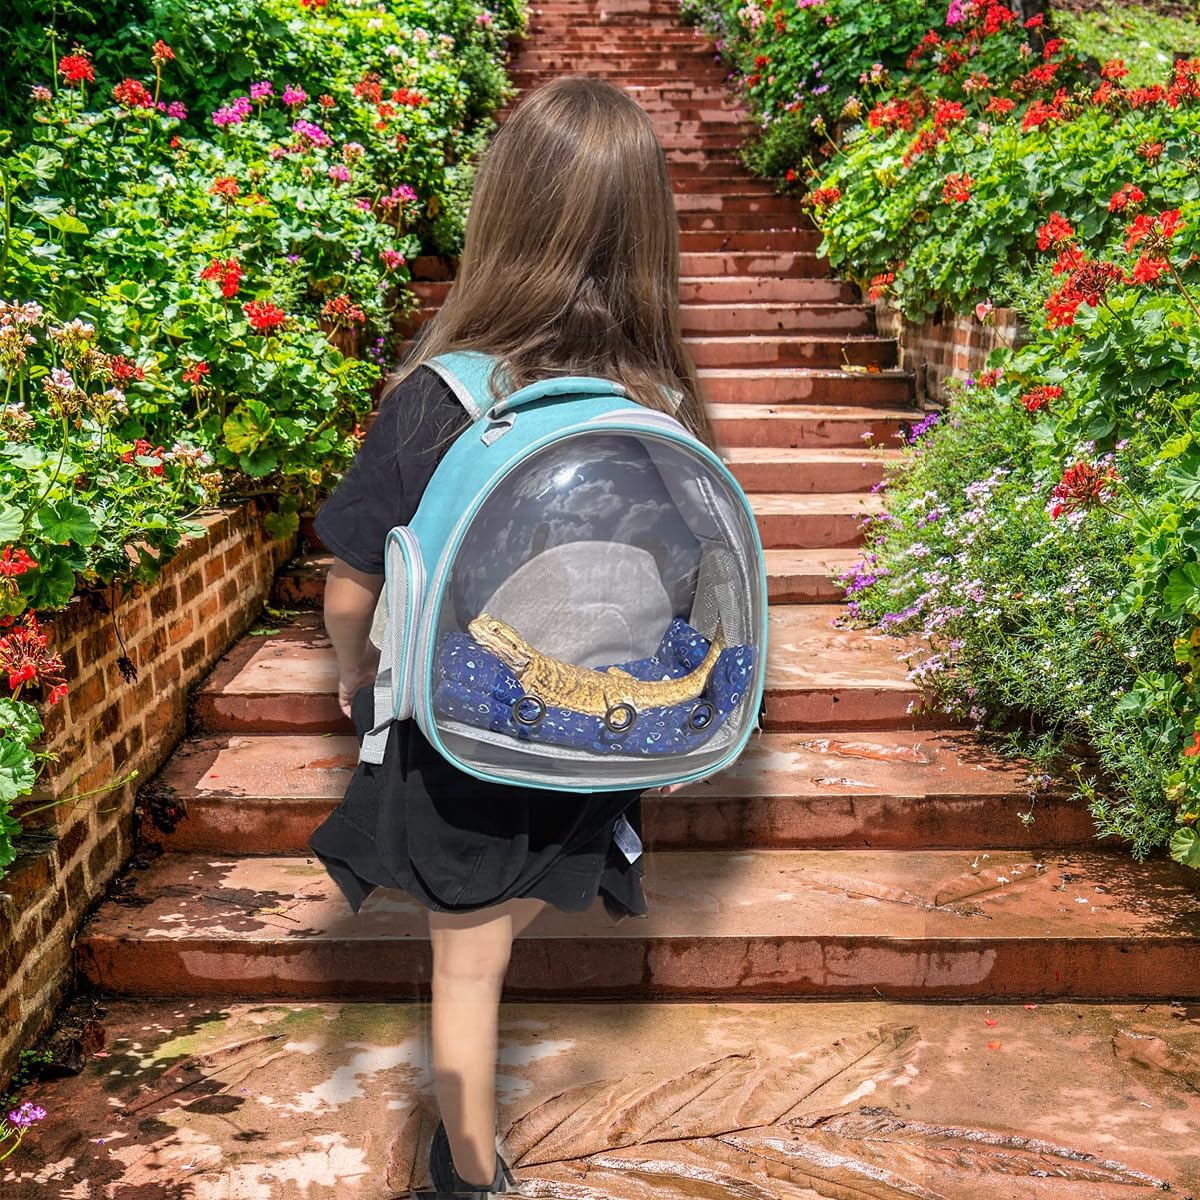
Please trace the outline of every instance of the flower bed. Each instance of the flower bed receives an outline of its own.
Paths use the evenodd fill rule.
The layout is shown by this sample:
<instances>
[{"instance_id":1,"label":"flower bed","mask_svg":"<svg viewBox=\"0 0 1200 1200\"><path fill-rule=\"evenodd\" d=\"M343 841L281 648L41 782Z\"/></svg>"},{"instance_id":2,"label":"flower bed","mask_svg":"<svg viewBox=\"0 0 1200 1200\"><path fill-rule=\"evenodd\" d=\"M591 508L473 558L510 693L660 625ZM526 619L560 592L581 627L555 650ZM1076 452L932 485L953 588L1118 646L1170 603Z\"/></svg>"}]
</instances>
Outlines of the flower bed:
<instances>
[{"instance_id":1,"label":"flower bed","mask_svg":"<svg viewBox=\"0 0 1200 1200\"><path fill-rule=\"evenodd\" d=\"M19 139L0 131L0 431L0 663L12 694L0 700L0 874L13 857L11 805L34 781L41 716L30 700L54 704L63 694L61 661L40 623L81 589L153 578L194 523L198 507L256 495L273 497L266 529L280 539L295 533L299 513L352 458L380 371L396 344L395 319L415 307L405 283L415 254L458 249L470 184L470 155L488 134L491 111L504 96L503 41L523 20L513 0L495 12L474 0L368 5L267 0L234 17L226 7L147 0L138 19L123 5L97 4L111 19L97 24L101 53L52 39L37 60L17 54L5 65L5 82L53 63L54 78L34 77ZM202 47L206 37L237 45L237 89L212 70Z\"/></svg>"},{"instance_id":2,"label":"flower bed","mask_svg":"<svg viewBox=\"0 0 1200 1200\"><path fill-rule=\"evenodd\" d=\"M842 128L791 169L813 206L830 262L918 325L948 310L993 328L1002 304L1019 312L1026 342L993 350L986 368L952 386L950 408L917 426L904 463L888 474L887 512L869 524L865 561L847 577L852 615L919 638L911 674L928 686L934 705L1006 735L1021 751L1047 757L1085 745L1099 758L1071 756L1100 832L1126 838L1137 857L1167 845L1176 859L1200 868L1200 534L1200 397L1192 379L1200 351L1200 184L1200 60L1180 60L1157 83L1131 85L1119 59L1092 69L1039 15L1025 19L997 0L954 3L924 6L930 25L909 49L903 73L866 72L864 85L841 108ZM814 4L808 12L842 19L833 4Z\"/></svg>"}]
</instances>

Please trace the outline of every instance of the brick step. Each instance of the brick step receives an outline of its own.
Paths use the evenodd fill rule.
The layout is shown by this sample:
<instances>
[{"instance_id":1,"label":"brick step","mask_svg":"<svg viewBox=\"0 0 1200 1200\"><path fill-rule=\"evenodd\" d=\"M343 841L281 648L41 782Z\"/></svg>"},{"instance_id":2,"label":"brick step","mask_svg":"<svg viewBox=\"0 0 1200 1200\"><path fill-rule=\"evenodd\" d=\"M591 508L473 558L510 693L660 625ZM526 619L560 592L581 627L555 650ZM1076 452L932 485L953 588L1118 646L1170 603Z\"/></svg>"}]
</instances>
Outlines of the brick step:
<instances>
[{"instance_id":1,"label":"brick step","mask_svg":"<svg viewBox=\"0 0 1200 1200\"><path fill-rule=\"evenodd\" d=\"M787 404L897 406L911 403L914 385L909 373L898 370L887 370L872 374L858 374L835 369L792 367L767 368L704 368L698 371L707 400L714 404L781 405Z\"/></svg>"},{"instance_id":2,"label":"brick step","mask_svg":"<svg viewBox=\"0 0 1200 1200\"><path fill-rule=\"evenodd\" d=\"M800 448L863 447L867 433L875 445L896 446L899 433L920 419L921 413L912 408L882 408L852 405L779 406L742 404L710 404L709 412L720 444L726 447L783 447Z\"/></svg>"},{"instance_id":3,"label":"brick step","mask_svg":"<svg viewBox=\"0 0 1200 1200\"><path fill-rule=\"evenodd\" d=\"M739 333L714 336L689 337L685 340L697 366L721 370L747 368L835 367L844 364L892 368L897 358L897 345L895 339L867 336ZM753 402L778 401L781 394L760 390L757 384L751 389L728 387L728 393L719 398L732 400L743 394ZM885 400L893 398L893 393L871 397Z\"/></svg>"},{"instance_id":4,"label":"brick step","mask_svg":"<svg viewBox=\"0 0 1200 1200\"><path fill-rule=\"evenodd\" d=\"M810 549L769 549L764 550L768 576L768 595L770 604L792 604L829 603L844 599L844 590L835 577L848 571L858 563L861 557L861 550L856 548Z\"/></svg>"},{"instance_id":5,"label":"brick step","mask_svg":"<svg viewBox=\"0 0 1200 1200\"><path fill-rule=\"evenodd\" d=\"M805 217L804 212L793 197L757 194L743 191L739 190L721 193L713 191L700 194L690 193L675 194L676 211L680 213L737 214L761 214L784 215L799 220Z\"/></svg>"},{"instance_id":6,"label":"brick step","mask_svg":"<svg viewBox=\"0 0 1200 1200\"><path fill-rule=\"evenodd\" d=\"M830 399L852 399L864 404L902 402L911 395L909 375L894 371L861 377L834 369L842 361L856 365L889 364L896 356L895 341L873 336L823 336L816 334L730 334L723 336L685 335L683 340L698 368L709 399L715 402L738 403L820 403ZM417 313L414 329L437 310L426 309ZM777 370L788 375L783 381L766 379ZM406 340L400 347L401 356L407 355L412 343Z\"/></svg>"},{"instance_id":7,"label":"brick step","mask_svg":"<svg viewBox=\"0 0 1200 1200\"><path fill-rule=\"evenodd\" d=\"M687 304L681 306L682 328L689 333L767 333L772 332L865 334L874 332L874 309L867 306L851 304L748 303L744 304Z\"/></svg>"},{"instance_id":8,"label":"brick step","mask_svg":"<svg viewBox=\"0 0 1200 1200\"><path fill-rule=\"evenodd\" d=\"M786 493L796 495L866 492L882 480L886 464L900 461L901 451L897 449L846 448L842 449L802 449L755 447L735 447L724 451L723 457L746 492Z\"/></svg>"},{"instance_id":9,"label":"brick step","mask_svg":"<svg viewBox=\"0 0 1200 1200\"><path fill-rule=\"evenodd\" d=\"M540 17L531 13L527 27L530 37L512 40L514 46L534 45L547 39L538 35L555 34L555 48L574 51L589 51L598 45L608 49L644 49L646 29L582 19L577 21L560 18ZM672 25L668 26L656 24L653 28L655 40L664 45L687 47L698 45L715 46L710 36L699 29Z\"/></svg>"},{"instance_id":10,"label":"brick step","mask_svg":"<svg viewBox=\"0 0 1200 1200\"><path fill-rule=\"evenodd\" d=\"M863 543L863 517L883 511L882 498L877 495L844 491L831 493L815 492L806 493L756 491L748 494L764 547L786 549L823 549L857 547Z\"/></svg>"},{"instance_id":11,"label":"brick step","mask_svg":"<svg viewBox=\"0 0 1200 1200\"><path fill-rule=\"evenodd\" d=\"M1195 1019L1177 1004L897 1002L875 999L742 1002L520 1002L506 998L499 1011L497 1128L520 1195L625 1200L635 1196L693 1195L717 1200L885 1195L961 1200L1151 1200L1200 1192L1200 1171L1191 1131L1200 1128L1200 1097L1188 1072L1156 1066L1194 1061ZM105 998L105 1058L85 1062L80 1073L38 1081L38 1100L58 1119L38 1130L38 1161L8 1167L16 1178L45 1178L45 1163L76 1186L14 1189L10 1200L49 1200L49 1195L177 1196L182 1157L203 1154L182 1195L289 1200L312 1195L311 1178L379 1180L377 1190L342 1184L342 1195L426 1195L428 1147L436 1121L434 1083L413 1048L427 1045L429 1012L423 1003L221 1002ZM148 1062L177 1088L170 1102L185 1112L140 1116L135 1130L113 1119L145 1108ZM71 1149L111 1140L115 1125L134 1136L112 1154L73 1166ZM201 1177L218 1164L239 1183L209 1190ZM180 1008L187 1012L186 1052L180 1046ZM720 1180L680 1189L675 1180ZM297 1159L316 1170L300 1176Z\"/></svg>"},{"instance_id":12,"label":"brick step","mask_svg":"<svg viewBox=\"0 0 1200 1200\"><path fill-rule=\"evenodd\" d=\"M799 209L790 212L764 213L682 211L677 214L678 227L681 232L692 231L722 231L730 237L730 249L737 251L747 249L738 245L738 240L744 232L762 232L777 233L810 228L804 215ZM825 270L826 264L824 259L818 259L819 266Z\"/></svg>"},{"instance_id":13,"label":"brick step","mask_svg":"<svg viewBox=\"0 0 1200 1200\"><path fill-rule=\"evenodd\" d=\"M680 253L725 252L785 252L814 253L821 236L804 226L778 229L681 229L678 236Z\"/></svg>"},{"instance_id":14,"label":"brick step","mask_svg":"<svg viewBox=\"0 0 1200 1200\"><path fill-rule=\"evenodd\" d=\"M615 69L625 72L651 71L657 74L670 72L687 77L695 67L706 68L713 64L715 56L712 46L685 44L665 44L656 51L646 49L646 41L635 47L631 38L623 44L597 45L578 51L550 44L549 39L545 49L536 49L526 46L512 60L510 68L524 72L538 72L604 74Z\"/></svg>"},{"instance_id":15,"label":"brick step","mask_svg":"<svg viewBox=\"0 0 1200 1200\"><path fill-rule=\"evenodd\" d=\"M686 275L680 278L680 299L683 304L737 305L742 304L825 304L858 302L860 298L854 285L838 278L793 276L775 277L770 275L729 273L708 275Z\"/></svg>"},{"instance_id":16,"label":"brick step","mask_svg":"<svg viewBox=\"0 0 1200 1200\"><path fill-rule=\"evenodd\" d=\"M756 180L745 174L737 175L732 169L724 176L687 174L681 175L670 171L672 189L676 195L695 193L721 192L733 190L751 190L763 195L774 194L773 189L769 183L761 180Z\"/></svg>"},{"instance_id":17,"label":"brick step","mask_svg":"<svg viewBox=\"0 0 1200 1200\"><path fill-rule=\"evenodd\" d=\"M928 999L1165 998L1200 994L1200 901L1190 869L1167 861L1132 862L1123 850L793 850L649 852L643 865L649 915L613 925L599 904L584 915L548 909L514 942L505 993L511 997L731 999L869 997ZM320 861L310 856L249 857L167 854L133 875L126 903L104 902L79 931L73 948L80 979L107 994L221 999L404 998L427 995L430 961L426 911L402 893L380 888L354 914Z\"/></svg>"},{"instance_id":18,"label":"brick step","mask_svg":"<svg viewBox=\"0 0 1200 1200\"><path fill-rule=\"evenodd\" d=\"M713 138L712 142L701 141L694 144L735 148L758 132L760 127L748 119L743 111L735 109L710 109L706 111L696 108L684 113L677 106L646 112L663 145L668 145L668 139L676 139L673 144L683 144L678 139L697 138ZM497 123L501 125L520 107L519 100L515 105L496 114Z\"/></svg>"},{"instance_id":19,"label":"brick step","mask_svg":"<svg viewBox=\"0 0 1200 1200\"><path fill-rule=\"evenodd\" d=\"M678 88L681 82L681 72L625 71L614 69L588 73L626 91L635 86L661 89ZM686 75L687 85L692 91L687 94L689 99L697 96L699 89L705 93L725 88L727 71L715 65L707 67L692 66ZM520 94L562 77L565 72L535 70L527 72L514 67L509 74L511 84Z\"/></svg>"},{"instance_id":20,"label":"brick step","mask_svg":"<svg viewBox=\"0 0 1200 1200\"><path fill-rule=\"evenodd\" d=\"M648 850L720 848L1005 848L1092 845L1096 830L1085 805L1070 799L1066 789L1043 792L1031 787L1029 766L985 752L971 735L956 732L835 732L821 735L765 734L753 739L734 767L668 796L648 791L642 801L642 837ZM185 805L187 815L172 833L149 832L166 850L223 855L308 854L308 837L343 797L358 760L358 743L352 735L323 736L280 734L191 738L180 745L158 778ZM1032 809L1036 819L1027 823L1020 818Z\"/></svg>"},{"instance_id":21,"label":"brick step","mask_svg":"<svg viewBox=\"0 0 1200 1200\"><path fill-rule=\"evenodd\" d=\"M837 606L798 605L772 609L767 681L767 725L776 728L911 728L918 724L906 709L919 696L916 687L905 679L905 666L896 658L902 642L876 633L835 629L833 619L841 610ZM336 662L317 613L304 613L273 635L247 636L233 647L195 694L193 706L194 728L201 733L348 732L352 729L336 704ZM813 497L797 498L797 504L812 503Z\"/></svg>"},{"instance_id":22,"label":"brick step","mask_svg":"<svg viewBox=\"0 0 1200 1200\"><path fill-rule=\"evenodd\" d=\"M680 270L682 276L778 276L808 278L827 277L828 261L808 252L784 251L740 252L734 250L715 252L683 252L680 257Z\"/></svg>"},{"instance_id":23,"label":"brick step","mask_svg":"<svg viewBox=\"0 0 1200 1200\"><path fill-rule=\"evenodd\" d=\"M768 577L768 593L771 603L826 603L843 597L843 590L833 577L850 569L859 559L859 552L852 548L825 549L768 549L765 553ZM289 608L320 608L323 602L325 576L333 557L322 550L295 558L282 569L276 578L273 595L276 604ZM821 483L829 482L829 476L824 476ZM315 542L315 532L308 535Z\"/></svg>"},{"instance_id":24,"label":"brick step","mask_svg":"<svg viewBox=\"0 0 1200 1200\"><path fill-rule=\"evenodd\" d=\"M754 310L775 313L787 308L802 312L852 305L864 312L873 311L855 303L858 298L854 286L836 278L772 277L724 275L720 276L685 276L680 278L680 300L685 314L692 308L734 310L748 321ZM426 306L442 304L452 283L449 279L433 277L437 260L417 260L414 265L415 275L411 289Z\"/></svg>"}]
</instances>

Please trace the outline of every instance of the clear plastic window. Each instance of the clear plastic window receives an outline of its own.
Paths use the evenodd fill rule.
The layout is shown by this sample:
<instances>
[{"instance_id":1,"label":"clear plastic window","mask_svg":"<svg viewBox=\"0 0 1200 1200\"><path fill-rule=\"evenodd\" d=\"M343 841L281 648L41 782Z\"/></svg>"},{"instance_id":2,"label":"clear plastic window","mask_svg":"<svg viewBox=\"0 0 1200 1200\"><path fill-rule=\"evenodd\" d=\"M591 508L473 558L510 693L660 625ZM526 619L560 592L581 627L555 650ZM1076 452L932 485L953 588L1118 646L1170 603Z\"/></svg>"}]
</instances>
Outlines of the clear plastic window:
<instances>
[{"instance_id":1,"label":"clear plastic window","mask_svg":"<svg viewBox=\"0 0 1200 1200\"><path fill-rule=\"evenodd\" d=\"M741 497L705 459L679 443L651 434L587 432L563 439L526 457L494 489L475 515L448 567L440 610L434 615L431 699L436 731L450 753L480 772L552 786L641 786L717 763L756 719L753 703L764 628L756 536Z\"/></svg>"}]
</instances>

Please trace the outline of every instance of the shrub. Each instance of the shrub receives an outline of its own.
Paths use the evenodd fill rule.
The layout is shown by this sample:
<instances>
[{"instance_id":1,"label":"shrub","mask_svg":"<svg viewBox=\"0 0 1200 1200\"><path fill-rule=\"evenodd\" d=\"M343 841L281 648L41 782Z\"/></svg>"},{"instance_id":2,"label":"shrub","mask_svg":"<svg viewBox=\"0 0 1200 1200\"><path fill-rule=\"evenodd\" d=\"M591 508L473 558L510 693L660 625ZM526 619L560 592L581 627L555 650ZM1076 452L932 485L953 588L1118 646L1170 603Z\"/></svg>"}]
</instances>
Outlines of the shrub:
<instances>
[{"instance_id":1,"label":"shrub","mask_svg":"<svg viewBox=\"0 0 1200 1200\"><path fill-rule=\"evenodd\" d=\"M886 516L872 525L864 563L847 578L853 614L897 631L917 633L930 652L912 668L944 710L974 719L978 728L1010 728L1017 717L1061 744L1085 741L1097 750L1102 773L1080 778L1100 830L1127 838L1138 857L1168 842L1176 858L1200 867L1196 821L1200 813L1200 697L1197 693L1200 632L1200 401L1191 366L1200 350L1194 255L1200 208L1195 201L1164 212L1144 199L1126 201L1120 233L1097 255L1084 251L1070 222L1057 215L1041 227L1044 258L1018 297L1032 329L1029 344L993 354L988 372L959 386L947 413L929 416L890 482Z\"/></svg>"},{"instance_id":2,"label":"shrub","mask_svg":"<svg viewBox=\"0 0 1200 1200\"><path fill-rule=\"evenodd\" d=\"M41 729L29 700L57 701L63 688L37 615L62 607L79 588L153 577L191 527L188 515L205 504L262 493L279 497L268 527L279 536L295 530L299 513L350 462L374 385L395 344L395 318L413 306L407 263L424 250L456 251L461 243L473 153L488 132L491 110L504 93L503 38L521 14L513 3L493 12L473 0L414 0L367 7L266 0L242 18L237 7L148 0L118 32L107 29L104 56L50 42L41 61L55 72L34 85L25 136L0 133L0 426L0 661L14 698L0 703L0 870L12 857L12 803L30 784L38 763L29 741ZM203 39L237 41L248 65L237 90L212 97ZM139 24L139 13L183 33L175 47ZM105 68L129 66L135 34L138 59L127 75L105 79Z\"/></svg>"}]
</instances>

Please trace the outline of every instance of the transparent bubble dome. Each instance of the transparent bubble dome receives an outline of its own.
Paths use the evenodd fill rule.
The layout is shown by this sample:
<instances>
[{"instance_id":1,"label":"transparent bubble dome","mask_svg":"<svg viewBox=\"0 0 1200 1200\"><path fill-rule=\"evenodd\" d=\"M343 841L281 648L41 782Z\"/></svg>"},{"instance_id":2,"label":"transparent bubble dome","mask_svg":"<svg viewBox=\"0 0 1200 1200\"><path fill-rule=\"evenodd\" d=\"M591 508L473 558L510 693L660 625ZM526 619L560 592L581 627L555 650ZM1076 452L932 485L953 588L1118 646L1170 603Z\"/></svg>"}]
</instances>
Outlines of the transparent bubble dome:
<instances>
[{"instance_id":1,"label":"transparent bubble dome","mask_svg":"<svg viewBox=\"0 0 1200 1200\"><path fill-rule=\"evenodd\" d=\"M728 756L755 723L766 619L758 539L743 497L722 470L687 445L654 434L588 432L564 438L526 456L492 489L463 532L434 589L429 691L435 734L452 757L476 773L562 786L635 787L710 769Z\"/></svg>"}]
</instances>

